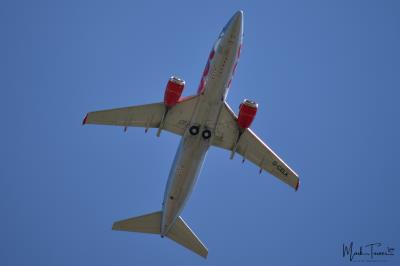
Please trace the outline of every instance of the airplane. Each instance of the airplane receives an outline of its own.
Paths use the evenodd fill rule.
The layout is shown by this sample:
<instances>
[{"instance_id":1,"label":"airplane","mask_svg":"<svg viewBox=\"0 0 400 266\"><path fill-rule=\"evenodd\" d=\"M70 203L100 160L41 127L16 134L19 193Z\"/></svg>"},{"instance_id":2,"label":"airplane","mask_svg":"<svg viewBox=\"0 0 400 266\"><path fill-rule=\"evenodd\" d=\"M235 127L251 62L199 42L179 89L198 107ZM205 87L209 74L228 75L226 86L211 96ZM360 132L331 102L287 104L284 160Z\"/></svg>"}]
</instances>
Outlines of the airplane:
<instances>
[{"instance_id":1,"label":"airplane","mask_svg":"<svg viewBox=\"0 0 400 266\"><path fill-rule=\"evenodd\" d=\"M227 94L240 56L243 34L243 13L240 9L232 17L222 30L209 55L196 95L185 97L181 97L186 81L175 76L170 77L167 83L164 95L164 101L150 104L113 109L89 112L83 120L83 124L93 124L122 126L126 132L127 127L143 127L146 133L149 128L156 128L158 138L163 130L169 131L182 137L172 165L167 182L161 211L156 212L115 222L112 229L116 230L156 234L169 238L192 251L205 258L208 254L208 249L190 228L180 215L191 193L201 169L207 152L211 145L230 151L230 160L237 153L243 156L243 162L246 158L260 168L260 174L264 170L286 183L297 191L299 187L299 179L297 174L268 146L250 129L258 109L258 104L251 100L246 99L240 104L238 116L234 113L226 101Z\"/></svg>"}]
</instances>

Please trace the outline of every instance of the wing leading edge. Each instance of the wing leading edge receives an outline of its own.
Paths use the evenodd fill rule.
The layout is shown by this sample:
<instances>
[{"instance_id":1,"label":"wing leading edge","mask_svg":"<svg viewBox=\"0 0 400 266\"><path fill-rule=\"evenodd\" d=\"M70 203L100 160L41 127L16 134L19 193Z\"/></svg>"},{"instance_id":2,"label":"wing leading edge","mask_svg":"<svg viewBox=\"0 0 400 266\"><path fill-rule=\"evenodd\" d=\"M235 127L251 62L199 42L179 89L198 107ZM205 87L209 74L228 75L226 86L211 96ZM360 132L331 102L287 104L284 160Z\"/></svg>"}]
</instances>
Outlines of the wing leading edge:
<instances>
[{"instance_id":1,"label":"wing leading edge","mask_svg":"<svg viewBox=\"0 0 400 266\"><path fill-rule=\"evenodd\" d=\"M242 155L244 159L247 159L259 167L260 167L260 171L264 170L270 173L296 190L299 188L299 179L297 173L290 168L270 147L266 144L250 129L246 129L241 135L238 142L237 141L239 134L239 129L236 122L237 117L226 102L218 120L218 123L215 136L212 142L212 145L236 152Z\"/></svg>"}]
</instances>

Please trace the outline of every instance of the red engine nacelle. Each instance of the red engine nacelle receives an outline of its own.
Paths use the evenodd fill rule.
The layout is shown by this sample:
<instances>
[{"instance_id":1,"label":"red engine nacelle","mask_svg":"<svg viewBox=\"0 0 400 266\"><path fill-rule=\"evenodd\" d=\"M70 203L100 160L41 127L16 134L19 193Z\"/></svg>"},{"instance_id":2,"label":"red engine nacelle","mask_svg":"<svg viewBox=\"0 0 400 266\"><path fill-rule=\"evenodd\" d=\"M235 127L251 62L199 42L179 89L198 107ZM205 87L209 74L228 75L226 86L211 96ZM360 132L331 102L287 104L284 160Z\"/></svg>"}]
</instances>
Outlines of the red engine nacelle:
<instances>
[{"instance_id":1,"label":"red engine nacelle","mask_svg":"<svg viewBox=\"0 0 400 266\"><path fill-rule=\"evenodd\" d=\"M239 113L237 122L239 127L242 129L246 129L250 126L254 119L256 115L258 109L258 105L256 102L249 100L246 99L240 104L239 109Z\"/></svg>"},{"instance_id":2,"label":"red engine nacelle","mask_svg":"<svg viewBox=\"0 0 400 266\"><path fill-rule=\"evenodd\" d=\"M164 98L164 104L168 107L173 107L178 101L181 96L182 93L185 85L185 81L175 76L172 76L169 80L166 87Z\"/></svg>"}]
</instances>

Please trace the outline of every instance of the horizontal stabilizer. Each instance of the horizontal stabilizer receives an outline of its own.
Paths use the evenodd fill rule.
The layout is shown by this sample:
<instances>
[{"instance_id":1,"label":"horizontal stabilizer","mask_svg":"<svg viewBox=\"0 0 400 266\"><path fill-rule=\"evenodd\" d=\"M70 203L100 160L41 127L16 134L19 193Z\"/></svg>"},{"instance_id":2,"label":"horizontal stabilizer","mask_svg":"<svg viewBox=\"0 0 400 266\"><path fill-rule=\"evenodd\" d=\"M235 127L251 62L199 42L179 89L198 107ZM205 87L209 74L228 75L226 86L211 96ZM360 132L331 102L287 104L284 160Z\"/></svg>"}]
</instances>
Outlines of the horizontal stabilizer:
<instances>
[{"instance_id":1,"label":"horizontal stabilizer","mask_svg":"<svg viewBox=\"0 0 400 266\"><path fill-rule=\"evenodd\" d=\"M207 248L190 228L180 216L179 216L176 221L172 228L169 231L166 236L181 245L191 250L201 256L205 258L206 258L208 254L208 250Z\"/></svg>"},{"instance_id":2,"label":"horizontal stabilizer","mask_svg":"<svg viewBox=\"0 0 400 266\"><path fill-rule=\"evenodd\" d=\"M115 222L113 225L112 229L115 230L146 233L156 234L160 234L162 211L157 211L159 212L156 212L128 219Z\"/></svg>"},{"instance_id":3,"label":"horizontal stabilizer","mask_svg":"<svg viewBox=\"0 0 400 266\"><path fill-rule=\"evenodd\" d=\"M115 222L112 228L114 230L134 232L148 233L153 234L160 234L162 214L162 211L156 212ZM191 250L201 256L205 258L207 257L208 251L204 244L201 241L189 227L181 217L179 216L176 220L175 224L171 228L165 236L181 245Z\"/></svg>"}]
</instances>

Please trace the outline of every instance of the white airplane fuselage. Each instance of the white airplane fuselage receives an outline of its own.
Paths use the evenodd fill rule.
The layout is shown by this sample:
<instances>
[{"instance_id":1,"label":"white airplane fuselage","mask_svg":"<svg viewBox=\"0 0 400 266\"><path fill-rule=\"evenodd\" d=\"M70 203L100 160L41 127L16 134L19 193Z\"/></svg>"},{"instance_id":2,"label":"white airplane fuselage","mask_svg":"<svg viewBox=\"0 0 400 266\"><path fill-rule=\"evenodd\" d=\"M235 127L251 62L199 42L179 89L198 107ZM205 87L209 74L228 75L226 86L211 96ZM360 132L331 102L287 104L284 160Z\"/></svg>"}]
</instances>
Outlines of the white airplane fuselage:
<instances>
[{"instance_id":1,"label":"white airplane fuselage","mask_svg":"<svg viewBox=\"0 0 400 266\"><path fill-rule=\"evenodd\" d=\"M161 232L161 236L165 236L174 224L177 218L180 214L191 192L199 174L207 152L210 146L222 107L226 98L232 77L234 73L240 52L242 42L243 30L243 12L238 10L235 14L223 29L210 54L199 88L199 98L191 120L177 150L173 164L171 168L164 196L162 211ZM200 129L198 134L192 134L189 130L192 126L196 126ZM203 133L206 129L211 133L211 137L207 138L203 137Z\"/></svg>"}]
</instances>

